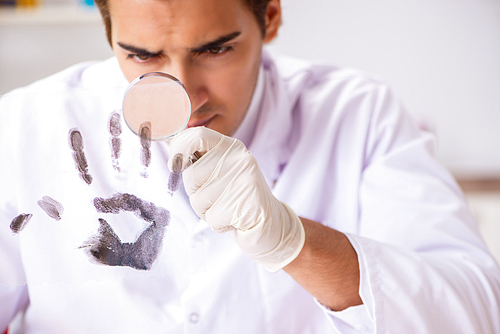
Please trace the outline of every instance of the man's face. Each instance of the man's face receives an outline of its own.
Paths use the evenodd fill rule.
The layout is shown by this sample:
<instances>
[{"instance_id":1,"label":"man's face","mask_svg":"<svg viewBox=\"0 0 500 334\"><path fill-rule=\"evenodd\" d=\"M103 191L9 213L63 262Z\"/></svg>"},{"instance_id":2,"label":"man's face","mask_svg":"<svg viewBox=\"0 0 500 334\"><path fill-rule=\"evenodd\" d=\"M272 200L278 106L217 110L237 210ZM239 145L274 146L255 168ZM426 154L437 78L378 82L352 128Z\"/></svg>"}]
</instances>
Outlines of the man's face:
<instances>
[{"instance_id":1,"label":"man's face","mask_svg":"<svg viewBox=\"0 0 500 334\"><path fill-rule=\"evenodd\" d=\"M160 71L172 74L183 82L191 98L192 113L188 126L205 126L227 135L233 135L242 121L250 102L257 79L263 40L257 21L252 11L244 4L243 0L109 0L111 20L113 50L126 77L130 81L147 72Z\"/></svg>"}]
</instances>

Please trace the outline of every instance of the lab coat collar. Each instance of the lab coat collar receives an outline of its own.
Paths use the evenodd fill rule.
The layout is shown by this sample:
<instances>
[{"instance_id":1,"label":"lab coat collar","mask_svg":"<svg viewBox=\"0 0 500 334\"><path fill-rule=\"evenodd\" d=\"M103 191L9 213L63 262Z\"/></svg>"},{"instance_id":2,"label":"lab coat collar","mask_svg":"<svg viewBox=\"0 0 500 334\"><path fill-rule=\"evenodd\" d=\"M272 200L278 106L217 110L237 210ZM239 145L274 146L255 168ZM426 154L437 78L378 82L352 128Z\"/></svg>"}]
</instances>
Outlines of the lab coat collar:
<instances>
[{"instance_id":1,"label":"lab coat collar","mask_svg":"<svg viewBox=\"0 0 500 334\"><path fill-rule=\"evenodd\" d=\"M289 95L280 75L279 71L273 60L264 49L262 54L261 71L260 75L262 80L261 95L258 105L259 110L252 141L248 147L258 162L261 170L269 186L272 187L278 178L282 168L288 159L289 154L286 143L289 137L292 126L292 108L295 103L295 98Z\"/></svg>"}]
</instances>

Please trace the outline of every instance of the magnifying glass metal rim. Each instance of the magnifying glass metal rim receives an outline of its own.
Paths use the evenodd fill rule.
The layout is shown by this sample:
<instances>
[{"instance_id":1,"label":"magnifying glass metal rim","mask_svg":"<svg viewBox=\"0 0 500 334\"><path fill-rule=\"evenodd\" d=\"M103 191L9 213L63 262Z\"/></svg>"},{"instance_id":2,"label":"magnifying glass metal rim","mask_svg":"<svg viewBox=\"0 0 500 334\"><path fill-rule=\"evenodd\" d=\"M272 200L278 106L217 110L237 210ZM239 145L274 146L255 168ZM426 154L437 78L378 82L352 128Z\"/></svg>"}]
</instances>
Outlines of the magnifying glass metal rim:
<instances>
[{"instance_id":1,"label":"magnifying glass metal rim","mask_svg":"<svg viewBox=\"0 0 500 334\"><path fill-rule=\"evenodd\" d=\"M150 77L165 77L173 81L181 86L187 98L188 104L188 108L191 115L191 103L190 98L187 92L187 90L183 84L179 79L174 76L164 72L148 72L138 77L131 82L126 89L123 97L122 104L122 115L127 126L135 135L140 136L140 134L130 126L126 119L123 106L124 106L125 99L128 93L137 83L145 78ZM177 134L186 128L190 117L188 117L182 127L175 132L171 134L164 137L154 138L150 138L150 140L155 141L162 141L170 138Z\"/></svg>"}]
</instances>

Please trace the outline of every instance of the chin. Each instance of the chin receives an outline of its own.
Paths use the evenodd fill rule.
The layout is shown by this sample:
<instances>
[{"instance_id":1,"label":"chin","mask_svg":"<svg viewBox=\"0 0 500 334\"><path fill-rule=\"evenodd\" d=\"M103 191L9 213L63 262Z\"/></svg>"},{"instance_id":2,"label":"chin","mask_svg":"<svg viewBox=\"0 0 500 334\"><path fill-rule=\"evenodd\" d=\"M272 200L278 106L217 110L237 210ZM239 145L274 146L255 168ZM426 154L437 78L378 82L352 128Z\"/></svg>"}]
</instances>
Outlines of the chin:
<instances>
[{"instance_id":1,"label":"chin","mask_svg":"<svg viewBox=\"0 0 500 334\"><path fill-rule=\"evenodd\" d=\"M233 131L231 132L226 129L222 126L216 122L209 122L209 124L205 125L205 127L218 132L224 135L229 136L233 136L231 135L235 132Z\"/></svg>"}]
</instances>

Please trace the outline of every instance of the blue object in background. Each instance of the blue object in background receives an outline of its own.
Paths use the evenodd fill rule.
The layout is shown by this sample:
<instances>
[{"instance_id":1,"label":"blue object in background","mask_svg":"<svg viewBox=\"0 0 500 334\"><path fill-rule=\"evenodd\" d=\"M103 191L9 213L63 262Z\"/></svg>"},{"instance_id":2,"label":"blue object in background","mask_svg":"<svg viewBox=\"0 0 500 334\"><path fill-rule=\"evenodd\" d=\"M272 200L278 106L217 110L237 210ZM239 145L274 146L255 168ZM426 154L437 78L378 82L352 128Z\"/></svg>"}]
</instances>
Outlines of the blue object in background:
<instances>
[{"instance_id":1,"label":"blue object in background","mask_svg":"<svg viewBox=\"0 0 500 334\"><path fill-rule=\"evenodd\" d=\"M95 5L93 0L82 0L82 3L87 6L91 7L95 6Z\"/></svg>"},{"instance_id":2,"label":"blue object in background","mask_svg":"<svg viewBox=\"0 0 500 334\"><path fill-rule=\"evenodd\" d=\"M5 7L11 6L15 6L16 5L16 1L14 0L0 0L0 7L6 6Z\"/></svg>"}]
</instances>

